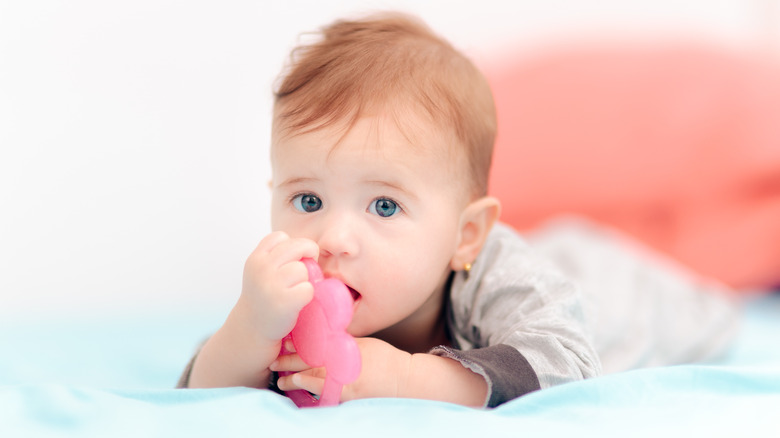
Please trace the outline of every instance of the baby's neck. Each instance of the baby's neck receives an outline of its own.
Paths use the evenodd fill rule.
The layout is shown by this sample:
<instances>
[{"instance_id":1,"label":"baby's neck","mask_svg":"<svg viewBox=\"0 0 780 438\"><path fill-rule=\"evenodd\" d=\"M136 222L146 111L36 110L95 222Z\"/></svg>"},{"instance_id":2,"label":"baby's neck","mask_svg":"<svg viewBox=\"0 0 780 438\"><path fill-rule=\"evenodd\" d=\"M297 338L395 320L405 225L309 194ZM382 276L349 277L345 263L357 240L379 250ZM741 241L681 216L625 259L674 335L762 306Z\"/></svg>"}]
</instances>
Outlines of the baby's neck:
<instances>
[{"instance_id":1,"label":"baby's neck","mask_svg":"<svg viewBox=\"0 0 780 438\"><path fill-rule=\"evenodd\" d=\"M376 333L371 336L385 341L399 349L412 353L425 353L434 347L442 345L447 346L451 344L446 327L445 319L443 313L438 317L425 320L404 321L400 323Z\"/></svg>"},{"instance_id":2,"label":"baby's neck","mask_svg":"<svg viewBox=\"0 0 780 438\"><path fill-rule=\"evenodd\" d=\"M446 307L445 303L452 278L452 273L448 272L443 275L441 285L417 311L405 319L392 326L373 334L372 336L389 343L397 348L410 353L426 353L434 347L443 345L448 347L451 343L446 325Z\"/></svg>"},{"instance_id":3,"label":"baby's neck","mask_svg":"<svg viewBox=\"0 0 780 438\"><path fill-rule=\"evenodd\" d=\"M404 333L396 332L391 328L377 333L374 336L387 342L399 349L403 350L410 353L425 353L434 347L441 345L448 345L450 343L442 324L441 328L428 333L428 336L422 336L420 331L413 335Z\"/></svg>"}]
</instances>

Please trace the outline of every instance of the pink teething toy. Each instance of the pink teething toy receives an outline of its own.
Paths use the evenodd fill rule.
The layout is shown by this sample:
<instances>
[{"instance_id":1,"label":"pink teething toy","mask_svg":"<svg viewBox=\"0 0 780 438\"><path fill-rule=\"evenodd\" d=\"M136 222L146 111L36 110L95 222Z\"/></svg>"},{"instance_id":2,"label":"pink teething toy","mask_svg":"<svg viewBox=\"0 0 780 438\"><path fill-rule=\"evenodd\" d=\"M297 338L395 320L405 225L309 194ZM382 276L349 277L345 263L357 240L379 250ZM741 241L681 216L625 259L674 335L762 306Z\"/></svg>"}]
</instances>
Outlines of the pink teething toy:
<instances>
[{"instance_id":1,"label":"pink teething toy","mask_svg":"<svg viewBox=\"0 0 780 438\"><path fill-rule=\"evenodd\" d=\"M310 282L314 285L314 295L312 301L303 308L299 314L296 324L291 332L284 340L291 339L298 354L305 363L312 367L325 367L326 374L323 392L318 400L305 390L298 390L286 392L289 398L299 407L332 406L338 405L343 385L353 382L360 375L361 359L356 340L345 331L351 320L353 311L353 301L349 291L343 282L332 278L324 279L320 267L313 259L306 258L302 260L307 268ZM283 341L281 355L288 354ZM281 375L293 374L282 371Z\"/></svg>"}]
</instances>

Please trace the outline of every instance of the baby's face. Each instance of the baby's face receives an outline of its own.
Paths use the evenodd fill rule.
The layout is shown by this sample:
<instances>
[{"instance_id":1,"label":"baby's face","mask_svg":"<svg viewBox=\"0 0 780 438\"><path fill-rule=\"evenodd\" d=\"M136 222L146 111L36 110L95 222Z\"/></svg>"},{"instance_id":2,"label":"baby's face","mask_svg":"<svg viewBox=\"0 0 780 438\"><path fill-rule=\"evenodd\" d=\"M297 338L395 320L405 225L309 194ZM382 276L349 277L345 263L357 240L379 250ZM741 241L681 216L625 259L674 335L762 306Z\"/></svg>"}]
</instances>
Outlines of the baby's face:
<instances>
[{"instance_id":1,"label":"baby's face","mask_svg":"<svg viewBox=\"0 0 780 438\"><path fill-rule=\"evenodd\" d=\"M295 237L309 238L318 244L320 249L319 262L326 276L341 279L351 290L356 298L353 319L348 331L355 336L366 336L397 324L414 324L439 316L444 283L450 271L450 262L458 243L461 214L469 201L465 170L455 164L457 154L446 154L441 151L456 148L434 130L415 134L413 143L390 121L374 118L362 118L342 139L343 131L328 128L283 139L275 138L272 148L272 227Z\"/></svg>"}]
</instances>

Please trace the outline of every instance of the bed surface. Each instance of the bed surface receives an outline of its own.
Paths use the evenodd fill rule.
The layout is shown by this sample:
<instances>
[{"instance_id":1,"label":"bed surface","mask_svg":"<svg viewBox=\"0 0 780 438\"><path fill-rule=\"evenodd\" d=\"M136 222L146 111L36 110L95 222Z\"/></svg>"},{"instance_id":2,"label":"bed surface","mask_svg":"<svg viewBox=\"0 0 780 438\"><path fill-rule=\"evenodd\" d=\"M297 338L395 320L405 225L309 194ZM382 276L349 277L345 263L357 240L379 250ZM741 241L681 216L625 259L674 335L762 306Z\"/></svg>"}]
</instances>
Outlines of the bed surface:
<instances>
[{"instance_id":1,"label":"bed surface","mask_svg":"<svg viewBox=\"0 0 780 438\"><path fill-rule=\"evenodd\" d=\"M268 391L239 388L207 390L171 390L196 343L220 323L218 315L164 317L151 315L38 322L20 320L0 322L0 436L233 436L266 436L270 434L315 434L319 436L381 436L430 435L474 436L513 433L540 436L706 436L777 436L780 420L777 416L780 401L780 293L751 298L745 307L742 331L728 355L711 363L638 370L574 383L536 392L491 410L476 410L445 403L400 399L372 399L349 402L335 408L299 410L287 399Z\"/></svg>"}]
</instances>

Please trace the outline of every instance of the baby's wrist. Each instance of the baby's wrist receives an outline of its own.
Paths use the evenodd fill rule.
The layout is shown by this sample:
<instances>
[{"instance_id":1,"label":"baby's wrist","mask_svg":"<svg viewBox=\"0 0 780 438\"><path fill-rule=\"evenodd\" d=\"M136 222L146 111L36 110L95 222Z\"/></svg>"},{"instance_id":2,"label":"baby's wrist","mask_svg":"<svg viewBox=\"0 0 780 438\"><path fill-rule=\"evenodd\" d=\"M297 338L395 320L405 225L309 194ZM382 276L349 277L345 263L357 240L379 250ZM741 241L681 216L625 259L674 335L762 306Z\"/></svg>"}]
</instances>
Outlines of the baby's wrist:
<instances>
[{"instance_id":1,"label":"baby's wrist","mask_svg":"<svg viewBox=\"0 0 780 438\"><path fill-rule=\"evenodd\" d=\"M487 385L483 377L466 368L455 360L426 353L416 353L410 356L408 376L404 380L402 397L447 401L468 406L482 406L487 390Z\"/></svg>"},{"instance_id":2,"label":"baby's wrist","mask_svg":"<svg viewBox=\"0 0 780 438\"><path fill-rule=\"evenodd\" d=\"M292 329L297 318L298 313L294 311L291 315L279 309L280 306L275 303L270 302L264 303L259 303L241 296L233 309L231 313L235 313L235 317L242 327L249 332L270 342L277 342L284 338Z\"/></svg>"},{"instance_id":3,"label":"baby's wrist","mask_svg":"<svg viewBox=\"0 0 780 438\"><path fill-rule=\"evenodd\" d=\"M418 386L414 380L414 363L416 354L412 354L402 351L406 355L400 362L397 368L398 370L397 394L396 396L400 398L418 398Z\"/></svg>"}]
</instances>

